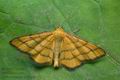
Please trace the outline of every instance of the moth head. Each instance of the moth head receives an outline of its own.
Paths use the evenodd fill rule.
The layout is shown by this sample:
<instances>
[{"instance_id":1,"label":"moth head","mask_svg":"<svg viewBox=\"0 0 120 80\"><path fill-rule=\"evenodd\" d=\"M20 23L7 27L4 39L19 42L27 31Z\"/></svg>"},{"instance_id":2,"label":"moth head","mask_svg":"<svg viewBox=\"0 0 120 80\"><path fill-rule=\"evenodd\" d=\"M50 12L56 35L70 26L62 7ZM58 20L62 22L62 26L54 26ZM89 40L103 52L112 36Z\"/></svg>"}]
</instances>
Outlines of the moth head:
<instances>
[{"instance_id":1,"label":"moth head","mask_svg":"<svg viewBox=\"0 0 120 80\"><path fill-rule=\"evenodd\" d=\"M59 31L64 32L63 28L60 26L57 28L56 27L56 31Z\"/></svg>"},{"instance_id":2,"label":"moth head","mask_svg":"<svg viewBox=\"0 0 120 80\"><path fill-rule=\"evenodd\" d=\"M65 33L62 27L58 27L53 33L56 37L64 37L65 35Z\"/></svg>"}]
</instances>

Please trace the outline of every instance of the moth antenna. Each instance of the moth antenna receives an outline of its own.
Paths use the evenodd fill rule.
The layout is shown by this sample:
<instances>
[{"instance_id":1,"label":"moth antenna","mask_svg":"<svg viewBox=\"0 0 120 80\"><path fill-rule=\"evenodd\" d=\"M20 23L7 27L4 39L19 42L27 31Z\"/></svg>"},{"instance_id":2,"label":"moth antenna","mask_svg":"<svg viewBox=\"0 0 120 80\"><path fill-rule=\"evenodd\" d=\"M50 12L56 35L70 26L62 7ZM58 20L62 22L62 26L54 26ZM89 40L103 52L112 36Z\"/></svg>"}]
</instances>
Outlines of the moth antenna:
<instances>
[{"instance_id":1,"label":"moth antenna","mask_svg":"<svg viewBox=\"0 0 120 80\"><path fill-rule=\"evenodd\" d=\"M48 15L47 14L47 19L50 25L51 25L51 21Z\"/></svg>"},{"instance_id":2,"label":"moth antenna","mask_svg":"<svg viewBox=\"0 0 120 80\"><path fill-rule=\"evenodd\" d=\"M74 15L78 10L78 9L77 7L75 11L70 13L70 15L66 16L64 16L64 20L60 23L63 24L64 22L68 22L68 20L74 17Z\"/></svg>"},{"instance_id":3,"label":"moth antenna","mask_svg":"<svg viewBox=\"0 0 120 80\"><path fill-rule=\"evenodd\" d=\"M76 33L80 31L80 28L76 29L71 33L77 34Z\"/></svg>"},{"instance_id":4,"label":"moth antenna","mask_svg":"<svg viewBox=\"0 0 120 80\"><path fill-rule=\"evenodd\" d=\"M79 7L76 7L73 13L72 11L67 15L69 16L65 16L62 12L61 10L61 13L64 19L63 21L59 22L59 24L63 25L64 22L66 22L71 18L72 18L75 13L77 13ZM56 4L54 0L53 1L54 7L55 5L58 9L59 8Z\"/></svg>"},{"instance_id":5,"label":"moth antenna","mask_svg":"<svg viewBox=\"0 0 120 80\"><path fill-rule=\"evenodd\" d=\"M106 55L109 57L111 57L111 62L112 60L113 64L117 64L120 65L120 62L116 60L116 59L109 54Z\"/></svg>"}]
</instances>

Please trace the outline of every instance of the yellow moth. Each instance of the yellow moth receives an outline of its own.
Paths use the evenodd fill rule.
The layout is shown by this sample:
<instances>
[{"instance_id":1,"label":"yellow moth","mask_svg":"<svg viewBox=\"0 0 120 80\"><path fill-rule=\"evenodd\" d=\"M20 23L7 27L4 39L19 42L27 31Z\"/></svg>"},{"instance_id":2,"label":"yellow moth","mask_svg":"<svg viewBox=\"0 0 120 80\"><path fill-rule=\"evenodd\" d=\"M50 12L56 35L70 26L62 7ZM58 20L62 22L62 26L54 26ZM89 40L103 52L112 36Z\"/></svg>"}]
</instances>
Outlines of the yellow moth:
<instances>
[{"instance_id":1,"label":"yellow moth","mask_svg":"<svg viewBox=\"0 0 120 80\"><path fill-rule=\"evenodd\" d=\"M79 66L85 61L91 60L95 60L95 59L105 55L105 54L104 50L90 43L79 38L69 34L65 32L64 31L63 29L59 27L55 31L51 32L45 32L32 35L20 37L17 38L12 40L10 43L17 48L22 51L25 52L31 56L34 61L40 64L44 64L53 65L54 67L58 67L62 65L66 67L71 69L75 68Z\"/></svg>"}]
</instances>

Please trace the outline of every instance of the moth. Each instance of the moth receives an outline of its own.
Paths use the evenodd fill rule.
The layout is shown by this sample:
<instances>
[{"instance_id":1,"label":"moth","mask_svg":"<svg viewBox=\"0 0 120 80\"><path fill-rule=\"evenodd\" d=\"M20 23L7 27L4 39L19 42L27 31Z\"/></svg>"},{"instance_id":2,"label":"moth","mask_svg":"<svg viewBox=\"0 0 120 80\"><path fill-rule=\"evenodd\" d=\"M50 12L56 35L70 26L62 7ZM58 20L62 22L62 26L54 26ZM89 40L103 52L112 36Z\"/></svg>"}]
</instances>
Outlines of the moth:
<instances>
[{"instance_id":1,"label":"moth","mask_svg":"<svg viewBox=\"0 0 120 80\"><path fill-rule=\"evenodd\" d=\"M105 55L105 51L99 47L96 46L90 43L72 35L65 32L64 31L61 27L60 27L55 30L56 31L51 32L47 32L39 33L32 35L20 37L16 38L9 42L11 43L11 44L20 50L26 53L27 54L29 54L32 59L37 63L43 65L41 64L53 65L55 68L60 66L64 66L68 68L73 69L81 65L83 62L91 60L94 60Z\"/></svg>"}]
</instances>

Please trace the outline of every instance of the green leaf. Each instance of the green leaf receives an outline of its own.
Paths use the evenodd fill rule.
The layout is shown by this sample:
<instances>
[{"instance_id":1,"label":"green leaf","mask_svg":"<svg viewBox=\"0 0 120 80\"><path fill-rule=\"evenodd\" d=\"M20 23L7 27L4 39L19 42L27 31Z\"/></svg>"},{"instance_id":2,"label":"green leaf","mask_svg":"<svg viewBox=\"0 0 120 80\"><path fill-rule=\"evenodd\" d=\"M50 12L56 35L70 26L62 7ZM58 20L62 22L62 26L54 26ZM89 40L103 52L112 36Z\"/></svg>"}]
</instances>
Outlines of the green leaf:
<instances>
[{"instance_id":1,"label":"green leaf","mask_svg":"<svg viewBox=\"0 0 120 80\"><path fill-rule=\"evenodd\" d=\"M120 59L120 49L119 51L120 45L120 39L119 35L120 29L120 14L119 16L120 10L120 1L118 0L0 0L0 80L116 80L120 79L120 63L119 65ZM92 63L87 63L80 67L74 70L68 70L62 67L61 67L57 70L56 70L52 67L47 67L43 68L37 67L36 69L35 65L29 57L16 49L9 44L9 41L14 38L19 36L38 33L39 32L47 31L51 31L54 30L57 25L62 25L66 32L72 33L74 31L78 29L80 29L80 31L75 33L74 35L80 36L81 38L93 43L103 48L107 52L106 56Z\"/></svg>"}]
</instances>

